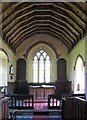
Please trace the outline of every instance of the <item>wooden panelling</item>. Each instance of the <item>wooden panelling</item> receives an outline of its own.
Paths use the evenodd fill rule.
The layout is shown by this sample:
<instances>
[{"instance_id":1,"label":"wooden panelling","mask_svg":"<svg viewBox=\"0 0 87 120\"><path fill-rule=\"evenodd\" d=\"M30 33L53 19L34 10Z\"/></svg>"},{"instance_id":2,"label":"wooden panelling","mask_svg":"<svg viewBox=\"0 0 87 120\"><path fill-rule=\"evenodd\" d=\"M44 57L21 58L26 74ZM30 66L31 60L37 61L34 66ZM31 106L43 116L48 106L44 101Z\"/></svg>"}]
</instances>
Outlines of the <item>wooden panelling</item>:
<instances>
[{"instance_id":1,"label":"wooden panelling","mask_svg":"<svg viewBox=\"0 0 87 120\"><path fill-rule=\"evenodd\" d=\"M87 101L85 99L85 95L83 94L73 94L70 96L62 97L62 120L69 120L67 119L76 120L86 120L87 118Z\"/></svg>"},{"instance_id":2,"label":"wooden panelling","mask_svg":"<svg viewBox=\"0 0 87 120\"><path fill-rule=\"evenodd\" d=\"M3 98L1 98L0 101L0 120L8 120L9 114L9 98L7 97Z\"/></svg>"},{"instance_id":3,"label":"wooden panelling","mask_svg":"<svg viewBox=\"0 0 87 120\"><path fill-rule=\"evenodd\" d=\"M50 94L54 94L54 92L55 86L50 86L46 85L48 86L44 85L46 86L31 86L29 87L30 91L31 92L29 93L34 95L34 98L39 98L43 99L48 98L49 93Z\"/></svg>"},{"instance_id":4,"label":"wooden panelling","mask_svg":"<svg viewBox=\"0 0 87 120\"><path fill-rule=\"evenodd\" d=\"M70 94L71 92L71 82L66 80L56 80L55 83L55 88L56 86L55 93L56 94Z\"/></svg>"}]
</instances>

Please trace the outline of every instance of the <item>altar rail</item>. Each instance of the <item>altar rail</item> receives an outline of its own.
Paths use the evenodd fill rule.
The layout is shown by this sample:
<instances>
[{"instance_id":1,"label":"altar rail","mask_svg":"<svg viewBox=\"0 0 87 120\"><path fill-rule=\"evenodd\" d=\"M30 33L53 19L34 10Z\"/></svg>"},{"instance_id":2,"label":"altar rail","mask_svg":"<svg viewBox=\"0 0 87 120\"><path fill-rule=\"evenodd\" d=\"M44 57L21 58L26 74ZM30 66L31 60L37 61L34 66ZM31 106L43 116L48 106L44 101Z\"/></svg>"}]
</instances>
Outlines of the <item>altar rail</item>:
<instances>
[{"instance_id":1,"label":"altar rail","mask_svg":"<svg viewBox=\"0 0 87 120\"><path fill-rule=\"evenodd\" d=\"M33 109L34 107L34 102L33 95L28 95L24 94L26 95L22 94L11 94L6 96L10 97L9 106L10 109Z\"/></svg>"},{"instance_id":2,"label":"altar rail","mask_svg":"<svg viewBox=\"0 0 87 120\"><path fill-rule=\"evenodd\" d=\"M61 101L62 103L61 99L61 95L50 94L49 96L48 94L48 109L61 109L62 104Z\"/></svg>"},{"instance_id":3,"label":"altar rail","mask_svg":"<svg viewBox=\"0 0 87 120\"><path fill-rule=\"evenodd\" d=\"M10 98L9 103L9 113L10 117L9 115L10 118L8 119L14 120L14 115L15 111L20 110L25 110L34 109L34 102L33 95L24 94L26 95L22 94L8 94L7 96Z\"/></svg>"},{"instance_id":4,"label":"altar rail","mask_svg":"<svg viewBox=\"0 0 87 120\"><path fill-rule=\"evenodd\" d=\"M80 95L82 96L79 95L79 97L76 97L76 95L72 97L63 97L62 100L62 120L72 119L73 120L86 120L87 118L87 101L85 100L85 96L83 95L84 96Z\"/></svg>"}]
</instances>

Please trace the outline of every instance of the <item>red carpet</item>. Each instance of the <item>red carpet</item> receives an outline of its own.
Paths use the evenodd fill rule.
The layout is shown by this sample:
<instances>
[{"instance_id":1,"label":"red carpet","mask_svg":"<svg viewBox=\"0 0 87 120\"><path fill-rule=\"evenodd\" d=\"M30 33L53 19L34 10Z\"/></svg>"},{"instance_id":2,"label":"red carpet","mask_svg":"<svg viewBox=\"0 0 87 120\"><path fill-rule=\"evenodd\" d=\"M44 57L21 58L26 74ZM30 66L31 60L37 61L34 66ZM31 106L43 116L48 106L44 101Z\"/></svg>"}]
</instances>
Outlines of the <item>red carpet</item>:
<instances>
[{"instance_id":1,"label":"red carpet","mask_svg":"<svg viewBox=\"0 0 87 120\"><path fill-rule=\"evenodd\" d=\"M45 115L34 115L32 119L33 120L49 120L49 116Z\"/></svg>"},{"instance_id":2,"label":"red carpet","mask_svg":"<svg viewBox=\"0 0 87 120\"><path fill-rule=\"evenodd\" d=\"M34 101L34 109L42 109L40 110L44 109L47 109L47 99L43 99L39 100L41 99L37 99L35 100ZM49 115L34 115L32 119L33 120L49 120Z\"/></svg>"},{"instance_id":3,"label":"red carpet","mask_svg":"<svg viewBox=\"0 0 87 120\"><path fill-rule=\"evenodd\" d=\"M34 101L34 109L42 109L40 110L45 109L47 109L47 106L48 104L46 99L42 100L39 99L38 101L38 99Z\"/></svg>"}]
</instances>

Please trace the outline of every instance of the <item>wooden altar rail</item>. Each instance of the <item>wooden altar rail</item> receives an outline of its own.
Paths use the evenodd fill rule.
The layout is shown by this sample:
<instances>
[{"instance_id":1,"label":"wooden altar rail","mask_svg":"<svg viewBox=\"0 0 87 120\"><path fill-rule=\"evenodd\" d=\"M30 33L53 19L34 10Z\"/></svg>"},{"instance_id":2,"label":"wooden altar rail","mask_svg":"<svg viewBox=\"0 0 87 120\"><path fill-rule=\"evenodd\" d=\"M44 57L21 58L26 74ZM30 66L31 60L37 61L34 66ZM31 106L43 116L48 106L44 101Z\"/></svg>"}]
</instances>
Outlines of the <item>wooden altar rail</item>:
<instances>
[{"instance_id":1,"label":"wooden altar rail","mask_svg":"<svg viewBox=\"0 0 87 120\"><path fill-rule=\"evenodd\" d=\"M62 120L68 120L66 119L77 120L83 120L87 119L87 102L84 98L84 96L80 96L79 94L79 97L63 97L62 100Z\"/></svg>"},{"instance_id":2,"label":"wooden altar rail","mask_svg":"<svg viewBox=\"0 0 87 120\"><path fill-rule=\"evenodd\" d=\"M15 119L13 118L14 116L14 112L18 110L25 110L34 109L34 102L33 95L23 94L8 94L7 96L10 98L9 103L9 110L10 118L11 120Z\"/></svg>"},{"instance_id":3,"label":"wooden altar rail","mask_svg":"<svg viewBox=\"0 0 87 120\"><path fill-rule=\"evenodd\" d=\"M61 101L61 95L50 94L49 96L48 94L48 109L61 109L61 104L62 106Z\"/></svg>"},{"instance_id":4,"label":"wooden altar rail","mask_svg":"<svg viewBox=\"0 0 87 120\"><path fill-rule=\"evenodd\" d=\"M34 102L33 95L29 95L25 94L26 95L22 94L11 94L6 96L10 97L9 106L10 109L33 109L34 107Z\"/></svg>"}]
</instances>

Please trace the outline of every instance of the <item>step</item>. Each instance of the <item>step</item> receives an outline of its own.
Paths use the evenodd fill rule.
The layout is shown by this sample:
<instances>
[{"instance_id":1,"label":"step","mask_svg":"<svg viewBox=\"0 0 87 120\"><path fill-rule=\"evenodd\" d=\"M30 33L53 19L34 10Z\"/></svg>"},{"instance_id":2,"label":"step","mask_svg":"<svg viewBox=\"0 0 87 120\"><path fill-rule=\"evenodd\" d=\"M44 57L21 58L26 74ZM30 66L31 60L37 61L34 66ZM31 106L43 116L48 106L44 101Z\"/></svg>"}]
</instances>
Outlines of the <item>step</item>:
<instances>
[{"instance_id":1,"label":"step","mask_svg":"<svg viewBox=\"0 0 87 120\"><path fill-rule=\"evenodd\" d=\"M61 110L57 109L50 109L44 110L46 109L42 110L36 109L28 110L30 109L26 110L15 110L15 113L13 114L26 114L30 113L28 114L41 115L55 115L58 114L56 115L61 114Z\"/></svg>"}]
</instances>

